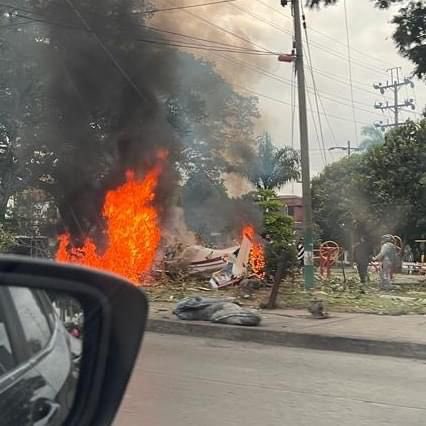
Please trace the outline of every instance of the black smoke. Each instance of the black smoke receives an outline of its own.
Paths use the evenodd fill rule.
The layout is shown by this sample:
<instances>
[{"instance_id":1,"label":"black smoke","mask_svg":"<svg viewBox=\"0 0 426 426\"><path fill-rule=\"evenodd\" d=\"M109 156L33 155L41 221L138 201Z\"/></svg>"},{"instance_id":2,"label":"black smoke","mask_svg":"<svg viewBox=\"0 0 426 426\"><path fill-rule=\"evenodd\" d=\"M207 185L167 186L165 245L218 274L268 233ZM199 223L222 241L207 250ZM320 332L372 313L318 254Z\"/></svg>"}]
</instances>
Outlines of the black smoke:
<instances>
[{"instance_id":1,"label":"black smoke","mask_svg":"<svg viewBox=\"0 0 426 426\"><path fill-rule=\"evenodd\" d=\"M161 214L165 217L177 180L174 164L178 158L179 146L172 128L169 124L162 99L173 90L176 52L145 41L162 39L144 27L144 1L114 0L53 0L37 2L35 10L48 40L42 60L45 68L46 114L43 138L50 150L56 153L58 160L53 174L54 182L50 189L57 200L62 220L62 228L70 232L76 243L89 236L100 238L102 227L101 209L105 193L125 180L125 170L131 169L141 176L156 163L158 150L164 149L169 152L166 168L160 179L157 201Z\"/></svg>"}]
</instances>

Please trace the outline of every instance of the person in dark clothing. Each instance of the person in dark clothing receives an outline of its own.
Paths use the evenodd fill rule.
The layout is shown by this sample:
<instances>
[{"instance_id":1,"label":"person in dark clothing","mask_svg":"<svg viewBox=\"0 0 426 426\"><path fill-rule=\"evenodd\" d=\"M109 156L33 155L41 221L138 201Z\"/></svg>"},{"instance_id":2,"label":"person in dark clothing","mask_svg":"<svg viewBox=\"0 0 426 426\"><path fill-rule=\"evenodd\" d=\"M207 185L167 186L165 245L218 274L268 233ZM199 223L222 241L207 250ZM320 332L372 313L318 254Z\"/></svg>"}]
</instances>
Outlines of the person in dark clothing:
<instances>
[{"instance_id":1,"label":"person in dark clothing","mask_svg":"<svg viewBox=\"0 0 426 426\"><path fill-rule=\"evenodd\" d=\"M361 283L366 283L368 276L368 268L370 257L370 248L368 243L363 236L361 237L359 242L355 245L353 253L354 262L356 264Z\"/></svg>"}]
</instances>

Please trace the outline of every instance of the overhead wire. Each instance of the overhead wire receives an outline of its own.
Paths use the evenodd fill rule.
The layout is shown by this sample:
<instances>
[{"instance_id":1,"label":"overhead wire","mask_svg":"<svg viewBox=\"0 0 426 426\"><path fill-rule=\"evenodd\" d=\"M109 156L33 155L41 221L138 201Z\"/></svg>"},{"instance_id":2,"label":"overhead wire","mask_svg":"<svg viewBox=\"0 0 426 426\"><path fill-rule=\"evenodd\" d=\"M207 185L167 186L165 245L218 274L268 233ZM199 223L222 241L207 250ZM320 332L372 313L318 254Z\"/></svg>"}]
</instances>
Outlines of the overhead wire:
<instances>
[{"instance_id":1,"label":"overhead wire","mask_svg":"<svg viewBox=\"0 0 426 426\"><path fill-rule=\"evenodd\" d=\"M152 31L166 34L170 34L198 41L204 41L210 44L215 44L233 49L231 53L239 53L241 49L242 53L248 53L248 51L255 53L259 53L263 51L268 52L271 54L278 54L277 52L273 52L262 46L254 44L249 40L229 31L224 28L205 20L199 16L186 11L190 15L197 18L219 30L226 32L239 39L253 45L258 46L260 50L250 49L206 39L176 32L145 25L139 24L143 28L152 30ZM326 73L314 68L316 72L326 78L331 79L345 85L349 83L345 80L341 80L340 76L334 74ZM185 43L180 43L174 42L173 47L186 47L191 49L206 50L210 50L213 48L197 45L190 45L184 46ZM53 25L59 25L71 29L74 28L68 24L50 21L48 22L44 19L38 19L34 18L35 21L49 23ZM168 45L164 40L152 40L142 39L141 42ZM371 90L367 90L356 85L357 90L376 95L376 93ZM24 10L28 13L37 13L27 9L17 8L20 10ZM2 3L0 3L11 8L17 9L16 7ZM26 20L31 18L23 16ZM363 105L371 106L368 103L368 105L364 103ZM359 104L363 103L357 102Z\"/></svg>"},{"instance_id":2,"label":"overhead wire","mask_svg":"<svg viewBox=\"0 0 426 426\"><path fill-rule=\"evenodd\" d=\"M173 46L182 47L197 48L201 48L211 50L213 48L209 46L191 45L183 43L173 43ZM27 19L32 19L36 21L48 23L55 25L63 26L65 24L56 22L52 22L45 20L28 17L23 17ZM171 45L171 43L160 40L161 41L156 40L138 39L142 42L153 43L164 43L164 45ZM225 53L240 53L240 51L234 51L231 49L216 49L216 51L222 51ZM255 45L251 41L246 39L231 32L229 33L237 37L243 41ZM183 10L183 12L187 13L196 17L202 18L197 15L191 13L191 12ZM263 53L268 50L258 45L257 46L264 50L261 52L255 52L264 54ZM226 32L227 30L214 24L212 25ZM65 29L66 28L74 29L77 28L69 25L65 25ZM280 78L279 76L269 73L277 78ZM191 37L191 36L179 34L186 37ZM371 111L364 110L367 112L371 113ZM281 79L283 83L285 80ZM347 104L342 103L346 106ZM163 31L162 29L158 31ZM269 51L271 53L275 53L270 51ZM165 32L168 30L164 30Z\"/></svg>"},{"instance_id":3,"label":"overhead wire","mask_svg":"<svg viewBox=\"0 0 426 426\"><path fill-rule=\"evenodd\" d=\"M350 40L349 23L348 16L347 1L343 0L344 11L345 23L345 27L347 43L347 52L348 66L349 76L350 88L350 92L352 107L352 111L354 122L354 126L356 145L359 146L358 127L356 121L356 115L354 101L354 96L352 76L352 64L351 51Z\"/></svg>"},{"instance_id":4,"label":"overhead wire","mask_svg":"<svg viewBox=\"0 0 426 426\"><path fill-rule=\"evenodd\" d=\"M277 56L279 52L269 52L251 49L240 48L239 46L226 44L210 45L192 43L168 41L163 39L155 39L137 38L132 41L173 47L177 47L200 50L213 51L236 53L259 56ZM84 30L89 33L93 32L93 30L89 30L68 24L65 24L60 22L56 22L40 18L36 18L19 14L16 14L15 16L35 22L45 23L56 26L63 27L64 29L77 30ZM211 43L208 39L207 42Z\"/></svg>"},{"instance_id":5,"label":"overhead wire","mask_svg":"<svg viewBox=\"0 0 426 426\"><path fill-rule=\"evenodd\" d=\"M288 80L261 67L247 62L241 59L232 58L225 54L214 54L214 56L219 57L230 63L237 65L240 67L242 66L246 69L250 70L270 79L291 87L291 80ZM346 107L351 108L350 104L343 102L346 98L339 99L333 96L329 96L322 94L321 96L331 102L333 102ZM373 110L368 110L364 108L356 107L358 111L359 110L375 116L377 117L381 117L380 113ZM315 92L311 86L307 86L307 92ZM360 102L361 105L366 105L370 108L370 104L365 104Z\"/></svg>"},{"instance_id":6,"label":"overhead wire","mask_svg":"<svg viewBox=\"0 0 426 426\"><path fill-rule=\"evenodd\" d=\"M319 96L318 92L315 78L314 73L311 66L311 76L314 92L314 96L316 107L318 119L320 134L322 147L325 151L325 142L323 129L318 98ZM312 64L312 59L310 46L306 23L306 19L302 6L302 24L304 31L305 38L307 49L306 47L307 53L307 58L309 63Z\"/></svg>"},{"instance_id":7,"label":"overhead wire","mask_svg":"<svg viewBox=\"0 0 426 426\"><path fill-rule=\"evenodd\" d=\"M175 6L164 8L149 9L141 11L135 11L130 14L133 15L147 15L156 13L161 12L166 12L187 9L197 8L215 5L234 2L238 0L215 0L201 3L191 4L184 4L177 6ZM65 6L62 1L57 1L53 0L48 4L57 7L63 7ZM20 10L15 6L10 4L6 4L2 3L0 6L11 8L15 8L16 10ZM92 15L101 15L97 13L92 11L91 11L87 12Z\"/></svg>"},{"instance_id":8,"label":"overhead wire","mask_svg":"<svg viewBox=\"0 0 426 426\"><path fill-rule=\"evenodd\" d=\"M291 35L291 31L285 30L281 27L273 23L266 20L262 17L248 10L231 3L227 5L248 15L252 17L262 23L269 26L277 31L287 35ZM345 56L329 48L329 47L317 42L312 42L312 45L316 47L327 54L334 56L342 60L346 60ZM379 69L371 66L371 64L359 61L354 61L354 64L360 67L376 73L382 75L386 72L382 69Z\"/></svg>"},{"instance_id":9,"label":"overhead wire","mask_svg":"<svg viewBox=\"0 0 426 426\"><path fill-rule=\"evenodd\" d=\"M295 128L296 106L296 69L295 64L292 65L291 82L291 145L292 149L295 149ZM292 181L291 186L292 190L292 194L296 193L295 192L295 188L294 181Z\"/></svg>"},{"instance_id":10,"label":"overhead wire","mask_svg":"<svg viewBox=\"0 0 426 426\"><path fill-rule=\"evenodd\" d=\"M249 93L251 93L260 98L263 98L283 105L290 106L291 108L291 103L260 92L237 83L233 83L233 86L237 87ZM334 114L329 114L329 118L334 118L338 120L344 121L352 123L353 122L352 118L348 118L339 116ZM369 125L370 123L358 120L359 125L360 124ZM310 112L309 108L306 110Z\"/></svg>"},{"instance_id":11,"label":"overhead wire","mask_svg":"<svg viewBox=\"0 0 426 426\"><path fill-rule=\"evenodd\" d=\"M74 4L72 0L63 0L68 4L71 9L76 15L82 24L85 29L91 33L97 42L104 52L110 59L113 64L127 82L133 88L140 98L144 101L146 100L146 94L141 91L141 90L126 71L121 65L112 52L100 38L92 29L86 20L82 15L79 10Z\"/></svg>"},{"instance_id":12,"label":"overhead wire","mask_svg":"<svg viewBox=\"0 0 426 426\"><path fill-rule=\"evenodd\" d=\"M374 56L362 50L352 47L352 50L359 53L363 58L367 57L381 64L381 66L387 62L378 56ZM310 26L310 31L318 34L336 43L346 47L345 43L335 38L324 32L319 30L314 27ZM292 18L279 9L277 9L262 0L257 0L257 2L272 11L287 19L291 20ZM389 64L389 68L393 65Z\"/></svg>"},{"instance_id":13,"label":"overhead wire","mask_svg":"<svg viewBox=\"0 0 426 426\"><path fill-rule=\"evenodd\" d=\"M161 40L137 39L134 41L136 41L169 47L174 47L191 48L212 51L212 52L235 53L244 53L253 54L258 53L262 56L264 52L256 51L258 52L247 51L249 52L243 52L239 50L223 49L202 45L193 45L181 43L174 43ZM227 57L222 57L231 62L237 62L242 63L253 70L281 82L285 84L292 84L279 76L261 68L243 61L233 60ZM39 22L62 26L62 23L48 21L44 19L38 19L22 15L18 15L27 19ZM324 98L344 106L348 106L346 103L341 101L337 98L331 96L323 95ZM378 113L360 108L356 108L373 115L378 115ZM65 25L64 28L69 29L81 29L75 26ZM358 102L359 104L368 106L370 105ZM312 91L312 88L308 89Z\"/></svg>"}]
</instances>

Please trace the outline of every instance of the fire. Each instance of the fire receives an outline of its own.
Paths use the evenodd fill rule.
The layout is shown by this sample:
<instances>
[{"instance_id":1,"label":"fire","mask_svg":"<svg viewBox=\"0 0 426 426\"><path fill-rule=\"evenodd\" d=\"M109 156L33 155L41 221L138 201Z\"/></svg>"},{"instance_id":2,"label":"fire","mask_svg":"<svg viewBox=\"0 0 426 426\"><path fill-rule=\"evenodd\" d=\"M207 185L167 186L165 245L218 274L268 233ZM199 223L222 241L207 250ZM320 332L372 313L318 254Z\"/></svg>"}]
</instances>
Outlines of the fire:
<instances>
[{"instance_id":1,"label":"fire","mask_svg":"<svg viewBox=\"0 0 426 426\"><path fill-rule=\"evenodd\" d=\"M253 225L246 225L243 229L243 235L247 237L252 243L252 247L250 251L249 257L249 261L250 267L253 273L260 278L264 278L265 274L264 270L265 268L265 255L263 245L255 240L255 231Z\"/></svg>"},{"instance_id":2,"label":"fire","mask_svg":"<svg viewBox=\"0 0 426 426\"><path fill-rule=\"evenodd\" d=\"M70 246L70 234L59 235L59 246L56 256L56 261L81 264L87 266L106 270L123 276L135 283L140 282L141 275L150 271L155 256L160 242L160 232L158 212L152 204L155 197L155 191L161 170L161 164L157 164L146 175L143 179L138 179L132 170L127 171L125 184L107 193L103 204L103 215L105 219L108 242L108 246L102 254L98 254L96 244L88 237L81 248L74 248ZM164 160L164 153L159 153L158 160Z\"/></svg>"}]
</instances>

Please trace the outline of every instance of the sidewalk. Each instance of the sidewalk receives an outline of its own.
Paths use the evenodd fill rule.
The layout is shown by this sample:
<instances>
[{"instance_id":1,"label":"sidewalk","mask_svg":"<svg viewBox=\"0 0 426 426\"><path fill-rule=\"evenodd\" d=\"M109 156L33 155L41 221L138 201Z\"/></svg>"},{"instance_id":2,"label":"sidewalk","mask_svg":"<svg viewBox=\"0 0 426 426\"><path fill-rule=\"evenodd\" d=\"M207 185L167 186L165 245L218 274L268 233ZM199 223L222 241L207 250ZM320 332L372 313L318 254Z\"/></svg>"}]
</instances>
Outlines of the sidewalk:
<instances>
[{"instance_id":1,"label":"sidewalk","mask_svg":"<svg viewBox=\"0 0 426 426\"><path fill-rule=\"evenodd\" d=\"M178 320L172 313L175 304L160 304L152 303L147 330L152 332L234 340L247 341L259 343L317 349L413 358L426 359L426 315L387 316L366 314L331 313L328 319L313 319L306 311L296 310L277 310L261 312L263 319L261 325L257 327L245 327L214 324L208 322L186 321Z\"/></svg>"}]
</instances>

